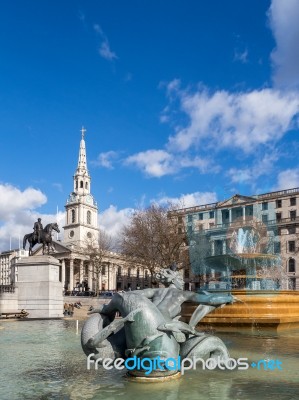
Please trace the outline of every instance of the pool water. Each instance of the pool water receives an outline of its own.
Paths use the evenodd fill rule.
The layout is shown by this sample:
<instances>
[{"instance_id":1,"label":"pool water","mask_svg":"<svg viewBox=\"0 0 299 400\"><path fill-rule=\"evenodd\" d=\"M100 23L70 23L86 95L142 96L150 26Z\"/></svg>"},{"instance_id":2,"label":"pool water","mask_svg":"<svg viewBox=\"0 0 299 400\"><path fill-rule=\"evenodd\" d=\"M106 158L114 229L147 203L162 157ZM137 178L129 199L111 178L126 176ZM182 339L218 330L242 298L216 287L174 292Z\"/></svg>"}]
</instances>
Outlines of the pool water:
<instances>
[{"instance_id":1,"label":"pool water","mask_svg":"<svg viewBox=\"0 0 299 400\"><path fill-rule=\"evenodd\" d=\"M80 330L83 322L80 321L79 332L76 332L76 321L68 320L48 320L28 321L0 321L0 400L44 400L57 399L68 400L103 399L107 400L140 398L144 400L170 400L185 399L191 400L270 399L287 400L299 398L299 331L290 331L277 334L270 334L265 332L217 334L226 344L233 358L248 358L250 363L260 360L280 360L282 369L267 370L250 367L246 370L204 370L200 369L187 371L180 379L171 382L144 384L129 381L123 371L111 370L86 370L86 358L80 346Z\"/></svg>"}]
</instances>

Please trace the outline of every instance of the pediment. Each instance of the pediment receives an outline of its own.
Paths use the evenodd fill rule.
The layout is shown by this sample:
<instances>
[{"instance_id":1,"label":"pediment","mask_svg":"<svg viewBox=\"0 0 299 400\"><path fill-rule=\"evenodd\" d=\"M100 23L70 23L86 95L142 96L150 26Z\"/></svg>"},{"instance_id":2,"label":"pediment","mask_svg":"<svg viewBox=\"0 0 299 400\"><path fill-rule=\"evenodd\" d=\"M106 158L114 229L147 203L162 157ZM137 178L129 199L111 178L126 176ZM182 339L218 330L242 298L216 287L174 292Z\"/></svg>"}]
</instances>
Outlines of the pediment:
<instances>
[{"instance_id":1,"label":"pediment","mask_svg":"<svg viewBox=\"0 0 299 400\"><path fill-rule=\"evenodd\" d=\"M218 203L217 206L220 207L232 206L250 202L253 202L257 200L253 197L240 195L239 194L235 194L235 195L228 199Z\"/></svg>"},{"instance_id":2,"label":"pediment","mask_svg":"<svg viewBox=\"0 0 299 400\"><path fill-rule=\"evenodd\" d=\"M53 240L54 246L56 251L55 252L53 255L57 253L69 253L71 252L70 248L69 248L65 246L60 242ZM42 246L41 244L35 247L37 248L33 250L33 255L42 255Z\"/></svg>"}]
</instances>

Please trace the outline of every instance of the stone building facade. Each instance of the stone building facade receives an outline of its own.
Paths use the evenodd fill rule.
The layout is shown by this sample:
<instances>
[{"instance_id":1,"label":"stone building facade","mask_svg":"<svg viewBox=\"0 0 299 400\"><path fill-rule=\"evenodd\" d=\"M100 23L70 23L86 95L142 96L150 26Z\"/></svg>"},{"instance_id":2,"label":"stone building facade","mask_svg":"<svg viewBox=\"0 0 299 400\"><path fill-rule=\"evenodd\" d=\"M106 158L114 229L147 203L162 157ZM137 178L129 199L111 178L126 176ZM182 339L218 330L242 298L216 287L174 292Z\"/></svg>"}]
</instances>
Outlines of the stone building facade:
<instances>
[{"instance_id":1,"label":"stone building facade","mask_svg":"<svg viewBox=\"0 0 299 400\"><path fill-rule=\"evenodd\" d=\"M215 256L221 256L230 253L232 240L238 228L252 227L261 239L259 245L263 249L257 248L256 252L265 252L266 246L268 253L279 256L281 270L287 278L287 289L299 289L299 188L285 190L250 196L235 195L225 201L177 210L176 215L181 226L179 233L185 228L191 245L200 237L205 244L204 249L204 256L205 260ZM185 271L185 281L193 287L201 287L203 283L215 278L214 268L209 268L202 259L199 265L193 265L193 271ZM197 260L201 257L199 253Z\"/></svg>"}]
</instances>

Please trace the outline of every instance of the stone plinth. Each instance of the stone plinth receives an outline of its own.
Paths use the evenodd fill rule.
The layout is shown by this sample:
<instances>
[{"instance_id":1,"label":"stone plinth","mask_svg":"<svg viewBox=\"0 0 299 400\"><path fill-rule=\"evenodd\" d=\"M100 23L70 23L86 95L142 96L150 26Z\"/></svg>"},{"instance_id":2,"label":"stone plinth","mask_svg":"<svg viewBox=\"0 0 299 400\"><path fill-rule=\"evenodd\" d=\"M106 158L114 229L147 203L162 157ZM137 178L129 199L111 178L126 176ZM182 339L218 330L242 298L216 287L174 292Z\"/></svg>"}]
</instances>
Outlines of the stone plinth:
<instances>
[{"instance_id":1,"label":"stone plinth","mask_svg":"<svg viewBox=\"0 0 299 400\"><path fill-rule=\"evenodd\" d=\"M17 311L18 309L18 288L13 286L14 285L3 285L1 286L0 287L0 314L1 316L1 312L6 312Z\"/></svg>"},{"instance_id":2,"label":"stone plinth","mask_svg":"<svg viewBox=\"0 0 299 400\"><path fill-rule=\"evenodd\" d=\"M208 327L218 330L226 331L240 329L248 329L252 330L257 329L269 329L277 331L287 329L299 328L299 291L264 291L260 290L254 291L238 290L231 293L241 301L221 308L217 308L200 321L199 326L204 329ZM191 302L184 303L182 314L182 320L188 322L197 305Z\"/></svg>"},{"instance_id":3,"label":"stone plinth","mask_svg":"<svg viewBox=\"0 0 299 400\"><path fill-rule=\"evenodd\" d=\"M46 255L41 256L33 256L20 259L16 264L17 280L16 285L18 288L19 309L25 309L29 314L28 318L59 318L63 317L63 307L62 284L59 280L60 262L53 257Z\"/></svg>"}]
</instances>

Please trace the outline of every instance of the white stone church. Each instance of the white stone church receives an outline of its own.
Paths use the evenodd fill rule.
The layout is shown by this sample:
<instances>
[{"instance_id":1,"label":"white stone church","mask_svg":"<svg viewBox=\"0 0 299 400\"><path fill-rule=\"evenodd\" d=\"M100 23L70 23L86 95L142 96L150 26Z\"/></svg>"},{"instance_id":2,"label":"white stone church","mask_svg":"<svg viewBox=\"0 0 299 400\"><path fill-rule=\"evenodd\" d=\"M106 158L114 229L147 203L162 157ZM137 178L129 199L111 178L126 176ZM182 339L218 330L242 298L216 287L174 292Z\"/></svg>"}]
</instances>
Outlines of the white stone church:
<instances>
[{"instance_id":1,"label":"white stone church","mask_svg":"<svg viewBox=\"0 0 299 400\"><path fill-rule=\"evenodd\" d=\"M91 192L91 178L88 172L87 163L85 137L84 139L85 129L81 128L82 137L80 143L78 164L73 179L73 190L70 194L65 206L65 221L64 232L62 241L54 241L55 253L50 254L59 260L61 266L60 271L60 279L66 292L89 290L95 290L97 286L101 291L127 290L139 288L142 289L151 286L150 272L145 269L128 263L125 257L118 253L110 252L106 252L103 258L103 266L100 274L96 274L93 270L93 266L88 255L85 250L88 240L93 240L96 244L99 238L98 217L98 210L97 203ZM9 285L16 280L12 275L11 270L11 265L14 259L27 256L28 252L19 249L0 253L0 285ZM42 247L40 246L33 251L33 255L42 255Z\"/></svg>"}]
</instances>

